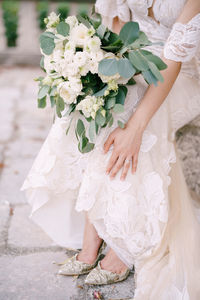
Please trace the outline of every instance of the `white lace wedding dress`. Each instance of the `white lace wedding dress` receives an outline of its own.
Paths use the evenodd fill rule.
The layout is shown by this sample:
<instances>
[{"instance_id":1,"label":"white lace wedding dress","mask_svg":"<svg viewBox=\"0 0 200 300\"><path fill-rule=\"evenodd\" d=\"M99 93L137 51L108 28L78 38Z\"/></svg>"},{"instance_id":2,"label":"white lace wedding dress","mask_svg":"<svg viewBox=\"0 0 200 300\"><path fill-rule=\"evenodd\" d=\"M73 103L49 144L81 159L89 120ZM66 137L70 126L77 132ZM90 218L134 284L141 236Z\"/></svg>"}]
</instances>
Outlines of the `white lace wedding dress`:
<instances>
[{"instance_id":1,"label":"white lace wedding dress","mask_svg":"<svg viewBox=\"0 0 200 300\"><path fill-rule=\"evenodd\" d=\"M84 224L84 213L87 212L98 233L129 267L135 266L136 274L136 287L134 300L200 300L200 205L192 200L189 194L176 150L175 139L175 132L198 115L200 111L199 50L198 43L200 39L200 13L185 25L177 23L173 26L186 1L182 0L155 0L153 7L154 19L148 16L148 8L152 6L153 0L97 0L96 6L97 11L102 14L104 23L111 28L112 20L117 15L124 21L134 20L139 22L141 30L145 31L151 40L156 42L160 41L164 42L165 46L155 45L150 48L159 56L163 51L166 58L183 62L181 71L169 95L149 123L143 135L139 156L137 171L133 176L130 171L125 181L120 181L120 172L113 181L104 172L113 148L105 155L102 151L102 146L109 134L117 125L117 120L127 121L134 111L148 85L138 76L137 85L129 86L125 107L125 112L115 116L115 121L112 127L103 129L98 137L95 149L87 154L81 154L78 150L73 125L66 136L65 131L68 126L69 118L57 118L50 131L22 187L32 208L31 218L44 229L56 243L64 247L81 248L82 244ZM78 112L74 121L79 117Z\"/></svg>"}]
</instances>

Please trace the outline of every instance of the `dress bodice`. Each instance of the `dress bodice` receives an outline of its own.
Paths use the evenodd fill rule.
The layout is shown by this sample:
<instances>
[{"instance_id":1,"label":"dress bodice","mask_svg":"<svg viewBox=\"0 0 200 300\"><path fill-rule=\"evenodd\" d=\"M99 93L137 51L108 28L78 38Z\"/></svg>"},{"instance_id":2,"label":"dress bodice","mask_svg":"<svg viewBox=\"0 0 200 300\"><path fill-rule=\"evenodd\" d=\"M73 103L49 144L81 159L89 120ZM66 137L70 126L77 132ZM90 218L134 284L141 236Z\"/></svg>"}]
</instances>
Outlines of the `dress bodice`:
<instances>
[{"instance_id":1,"label":"dress bodice","mask_svg":"<svg viewBox=\"0 0 200 300\"><path fill-rule=\"evenodd\" d=\"M200 79L200 45L199 47L200 39L200 13L195 16L188 24L184 24L176 23L176 21L184 7L186 0L96 0L96 11L102 15L104 23L110 28L112 27L112 22L114 17L118 16L122 21L127 22L131 20L139 23L141 30L145 32L151 41L155 43L150 50L157 55L161 55L164 51L166 57L173 60L180 61L184 62L181 70L190 75ZM176 56L172 52L178 49L178 54L184 53L189 55L184 58L180 56L176 60ZM149 16L149 9L152 8L153 17ZM167 51L162 47L167 43ZM188 54L193 49L193 53ZM170 39L170 43L166 42ZM193 61L190 60L194 57Z\"/></svg>"}]
</instances>

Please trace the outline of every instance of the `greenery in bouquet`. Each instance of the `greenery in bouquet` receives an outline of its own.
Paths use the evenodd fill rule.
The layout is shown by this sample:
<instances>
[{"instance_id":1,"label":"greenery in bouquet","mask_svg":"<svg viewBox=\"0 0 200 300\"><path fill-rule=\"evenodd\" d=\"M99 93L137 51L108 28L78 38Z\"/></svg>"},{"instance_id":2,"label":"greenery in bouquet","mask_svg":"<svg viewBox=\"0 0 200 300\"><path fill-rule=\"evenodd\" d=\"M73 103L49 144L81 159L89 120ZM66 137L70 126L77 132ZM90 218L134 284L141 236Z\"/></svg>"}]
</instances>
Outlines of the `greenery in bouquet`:
<instances>
[{"instance_id":1,"label":"greenery in bouquet","mask_svg":"<svg viewBox=\"0 0 200 300\"><path fill-rule=\"evenodd\" d=\"M102 128L113 124L113 113L120 113L124 111L124 107L127 91L127 85L131 85L135 84L134 76L138 74L142 75L148 84L153 84L157 85L157 81L164 81L160 71L167 67L161 59L143 48L152 44L148 39L144 32L140 31L139 24L135 22L129 22L125 24L118 35L107 28L102 24L100 15L93 13L92 17L84 16L69 16L62 22L59 16L52 12L49 17L45 19L46 27L46 31L40 36L40 46L43 56L41 60L41 67L46 73L46 77L39 77L38 107L45 108L48 97L53 108L54 106L57 117L70 116L72 121L74 114L79 114L80 118L77 121L74 129L78 140L78 148L80 152L85 153L90 151L94 148L96 137ZM124 129L124 123L118 120L118 125ZM67 135L72 122L66 129Z\"/></svg>"}]
</instances>

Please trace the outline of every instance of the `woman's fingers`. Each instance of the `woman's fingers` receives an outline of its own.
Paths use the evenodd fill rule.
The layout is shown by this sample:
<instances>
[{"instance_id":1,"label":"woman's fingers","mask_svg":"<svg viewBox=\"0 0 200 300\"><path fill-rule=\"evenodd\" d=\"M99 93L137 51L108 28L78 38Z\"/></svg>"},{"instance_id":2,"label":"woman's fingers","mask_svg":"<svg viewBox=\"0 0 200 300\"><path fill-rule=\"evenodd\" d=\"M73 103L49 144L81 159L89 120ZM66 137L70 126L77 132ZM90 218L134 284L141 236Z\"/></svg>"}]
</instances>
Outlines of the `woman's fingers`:
<instances>
[{"instance_id":1,"label":"woman's fingers","mask_svg":"<svg viewBox=\"0 0 200 300\"><path fill-rule=\"evenodd\" d=\"M134 174L136 172L138 160L138 152L136 153L135 154L133 158L132 169L132 173Z\"/></svg>"},{"instance_id":2,"label":"woman's fingers","mask_svg":"<svg viewBox=\"0 0 200 300\"><path fill-rule=\"evenodd\" d=\"M118 159L118 155L113 152L110 158L106 169L106 172L108 175L115 164Z\"/></svg>"},{"instance_id":3,"label":"woman's fingers","mask_svg":"<svg viewBox=\"0 0 200 300\"><path fill-rule=\"evenodd\" d=\"M103 146L104 150L104 153L108 153L107 152L112 144L113 144L114 140L114 135L111 133L108 137L105 143L104 144L104 148Z\"/></svg>"},{"instance_id":4,"label":"woman's fingers","mask_svg":"<svg viewBox=\"0 0 200 300\"><path fill-rule=\"evenodd\" d=\"M110 176L111 179L115 177L115 176L122 167L124 163L125 158L121 156L120 156L114 165L111 171Z\"/></svg>"},{"instance_id":5,"label":"woman's fingers","mask_svg":"<svg viewBox=\"0 0 200 300\"><path fill-rule=\"evenodd\" d=\"M126 158L124 162L122 173L120 179L123 180L126 178L129 168L131 165L132 161L132 157L130 158Z\"/></svg>"}]
</instances>

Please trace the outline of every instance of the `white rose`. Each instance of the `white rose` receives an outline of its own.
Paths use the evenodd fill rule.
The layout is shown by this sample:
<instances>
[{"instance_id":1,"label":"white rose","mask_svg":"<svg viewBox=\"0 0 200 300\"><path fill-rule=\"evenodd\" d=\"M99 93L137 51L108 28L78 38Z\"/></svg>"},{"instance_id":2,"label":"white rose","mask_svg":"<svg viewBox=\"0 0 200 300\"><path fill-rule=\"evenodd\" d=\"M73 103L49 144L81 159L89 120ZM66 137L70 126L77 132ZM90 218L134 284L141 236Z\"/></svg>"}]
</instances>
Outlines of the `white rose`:
<instances>
[{"instance_id":1,"label":"white rose","mask_svg":"<svg viewBox=\"0 0 200 300\"><path fill-rule=\"evenodd\" d=\"M75 43L73 41L68 41L65 46L65 50L68 51L76 52L75 51L76 46Z\"/></svg>"},{"instance_id":2,"label":"white rose","mask_svg":"<svg viewBox=\"0 0 200 300\"><path fill-rule=\"evenodd\" d=\"M67 60L63 60L61 67L62 71L61 72L62 76L66 77L73 76L77 76L79 73L79 66L73 62L68 62Z\"/></svg>"},{"instance_id":3,"label":"white rose","mask_svg":"<svg viewBox=\"0 0 200 300\"><path fill-rule=\"evenodd\" d=\"M86 76L87 74L90 70L90 64L88 64L90 63L86 64L83 66L79 67L79 74L82 76Z\"/></svg>"},{"instance_id":4,"label":"white rose","mask_svg":"<svg viewBox=\"0 0 200 300\"><path fill-rule=\"evenodd\" d=\"M74 56L73 60L75 64L76 64L80 67L86 64L88 57L87 53L83 51L84 52L78 51Z\"/></svg>"},{"instance_id":5,"label":"white rose","mask_svg":"<svg viewBox=\"0 0 200 300\"><path fill-rule=\"evenodd\" d=\"M103 58L104 60L104 52L100 49L99 51L95 52L91 52L90 54L90 58L93 60L98 62L102 60Z\"/></svg>"},{"instance_id":6,"label":"white rose","mask_svg":"<svg viewBox=\"0 0 200 300\"><path fill-rule=\"evenodd\" d=\"M84 47L86 51L93 52L98 52L100 49L101 43L101 39L100 41L99 37L95 36L87 40L86 41Z\"/></svg>"},{"instance_id":7,"label":"white rose","mask_svg":"<svg viewBox=\"0 0 200 300\"><path fill-rule=\"evenodd\" d=\"M72 50L67 50L65 51L64 52L64 58L66 62L72 62L73 60L74 55L74 51Z\"/></svg>"},{"instance_id":8,"label":"white rose","mask_svg":"<svg viewBox=\"0 0 200 300\"><path fill-rule=\"evenodd\" d=\"M58 92L62 98L67 104L76 103L76 100L77 96L71 88L70 85L70 84L67 80L67 82L62 83L58 85L58 89L57 87Z\"/></svg>"},{"instance_id":9,"label":"white rose","mask_svg":"<svg viewBox=\"0 0 200 300\"><path fill-rule=\"evenodd\" d=\"M65 81L61 78L58 78L54 80L53 83L54 86L58 86L60 84L64 82Z\"/></svg>"},{"instance_id":10,"label":"white rose","mask_svg":"<svg viewBox=\"0 0 200 300\"><path fill-rule=\"evenodd\" d=\"M78 25L78 21L76 17L77 16L68 16L65 20L66 23L69 24L70 28L71 29L76 26Z\"/></svg>"},{"instance_id":11,"label":"white rose","mask_svg":"<svg viewBox=\"0 0 200 300\"><path fill-rule=\"evenodd\" d=\"M98 67L99 63L96 61L92 59L92 60L89 61L89 68L90 72L94 74L97 73L98 73Z\"/></svg>"},{"instance_id":12,"label":"white rose","mask_svg":"<svg viewBox=\"0 0 200 300\"><path fill-rule=\"evenodd\" d=\"M81 78L73 77L68 77L69 83L70 86L72 90L76 93L78 94L76 95L80 94L81 91L83 86L82 87L82 83L80 79Z\"/></svg>"},{"instance_id":13,"label":"white rose","mask_svg":"<svg viewBox=\"0 0 200 300\"><path fill-rule=\"evenodd\" d=\"M86 42L86 40L89 38L88 33L88 29L85 25L81 23L82 24L76 25L78 26L73 27L70 33L70 41L72 41L78 46L83 47Z\"/></svg>"}]
</instances>

